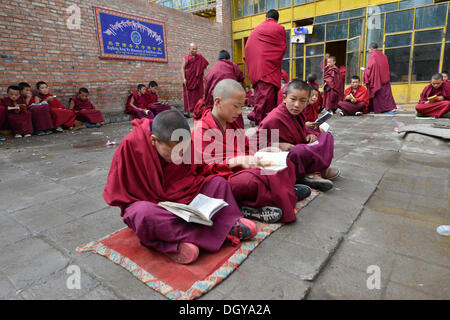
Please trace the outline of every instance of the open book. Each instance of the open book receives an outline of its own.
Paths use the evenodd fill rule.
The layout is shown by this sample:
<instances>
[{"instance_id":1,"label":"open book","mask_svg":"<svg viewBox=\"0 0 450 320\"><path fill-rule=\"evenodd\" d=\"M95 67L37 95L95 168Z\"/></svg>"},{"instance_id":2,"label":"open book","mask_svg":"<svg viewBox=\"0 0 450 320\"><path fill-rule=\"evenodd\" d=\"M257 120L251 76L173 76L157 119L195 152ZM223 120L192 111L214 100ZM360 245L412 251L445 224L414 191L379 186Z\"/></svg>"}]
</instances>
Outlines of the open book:
<instances>
[{"instance_id":1,"label":"open book","mask_svg":"<svg viewBox=\"0 0 450 320\"><path fill-rule=\"evenodd\" d=\"M212 198L200 193L188 205L172 202L163 202L157 203L162 207L188 222L192 222L204 225L210 226L214 225L211 219L219 210L228 205L224 200Z\"/></svg>"},{"instance_id":2,"label":"open book","mask_svg":"<svg viewBox=\"0 0 450 320\"><path fill-rule=\"evenodd\" d=\"M431 102L435 102L439 101L439 99L437 95L433 95L433 96L427 98L428 101Z\"/></svg>"},{"instance_id":3,"label":"open book","mask_svg":"<svg viewBox=\"0 0 450 320\"><path fill-rule=\"evenodd\" d=\"M285 169L287 166L286 160L289 152L256 152L253 156L260 158L260 164L259 168L264 169L278 171Z\"/></svg>"},{"instance_id":4,"label":"open book","mask_svg":"<svg viewBox=\"0 0 450 320\"><path fill-rule=\"evenodd\" d=\"M323 123L333 116L333 113L331 112L326 112L325 114L316 120L316 123L320 123L319 124Z\"/></svg>"}]
</instances>

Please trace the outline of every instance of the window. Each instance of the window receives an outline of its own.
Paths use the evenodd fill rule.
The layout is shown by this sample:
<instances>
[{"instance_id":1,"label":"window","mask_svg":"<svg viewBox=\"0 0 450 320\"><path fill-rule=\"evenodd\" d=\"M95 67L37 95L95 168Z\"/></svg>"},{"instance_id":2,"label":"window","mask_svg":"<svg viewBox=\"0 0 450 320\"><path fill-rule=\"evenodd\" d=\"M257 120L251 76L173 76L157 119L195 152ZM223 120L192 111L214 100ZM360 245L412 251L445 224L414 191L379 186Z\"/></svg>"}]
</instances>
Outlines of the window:
<instances>
[{"instance_id":1,"label":"window","mask_svg":"<svg viewBox=\"0 0 450 320\"><path fill-rule=\"evenodd\" d=\"M305 36L305 41L306 43L310 43L323 42L325 37L325 24L320 24L318 25L314 25L313 28L313 34Z\"/></svg>"},{"instance_id":2,"label":"window","mask_svg":"<svg viewBox=\"0 0 450 320\"><path fill-rule=\"evenodd\" d=\"M444 26L446 21L446 10L447 4L440 4L442 5L430 6L432 7L416 8L415 29L431 28L436 27Z\"/></svg>"},{"instance_id":3,"label":"window","mask_svg":"<svg viewBox=\"0 0 450 320\"><path fill-rule=\"evenodd\" d=\"M341 20L351 18L357 17L361 17L361 16L365 15L365 8L360 8L362 9L358 9L347 11L341 12L340 14L340 18Z\"/></svg>"},{"instance_id":4,"label":"window","mask_svg":"<svg viewBox=\"0 0 450 320\"><path fill-rule=\"evenodd\" d=\"M442 41L443 35L443 29L438 29L436 30L419 31L415 33L415 39L414 43L417 44L435 43L439 43Z\"/></svg>"},{"instance_id":5,"label":"window","mask_svg":"<svg viewBox=\"0 0 450 320\"><path fill-rule=\"evenodd\" d=\"M304 44L294 44L294 48L295 52L294 51L295 57L303 57L304 55Z\"/></svg>"},{"instance_id":6,"label":"window","mask_svg":"<svg viewBox=\"0 0 450 320\"><path fill-rule=\"evenodd\" d=\"M237 39L239 40L234 40L234 62L238 63L243 61L243 52L242 47L243 49L242 43L242 39Z\"/></svg>"},{"instance_id":7,"label":"window","mask_svg":"<svg viewBox=\"0 0 450 320\"><path fill-rule=\"evenodd\" d=\"M410 30L413 28L414 10L405 10L407 11L402 11L390 13L386 14L386 33L392 33Z\"/></svg>"},{"instance_id":8,"label":"window","mask_svg":"<svg viewBox=\"0 0 450 320\"><path fill-rule=\"evenodd\" d=\"M255 14L265 12L265 0L254 0L254 12Z\"/></svg>"},{"instance_id":9,"label":"window","mask_svg":"<svg viewBox=\"0 0 450 320\"><path fill-rule=\"evenodd\" d=\"M349 38L353 38L353 37L361 35L362 31L363 21L365 20L362 18L358 18L360 19L354 19L350 20L349 33Z\"/></svg>"},{"instance_id":10,"label":"window","mask_svg":"<svg viewBox=\"0 0 450 320\"><path fill-rule=\"evenodd\" d=\"M307 2L304 0L294 0L294 6L297 5L304 4Z\"/></svg>"},{"instance_id":11,"label":"window","mask_svg":"<svg viewBox=\"0 0 450 320\"><path fill-rule=\"evenodd\" d=\"M291 0L279 0L279 8L283 8L290 7L291 5Z\"/></svg>"},{"instance_id":12,"label":"window","mask_svg":"<svg viewBox=\"0 0 450 320\"><path fill-rule=\"evenodd\" d=\"M282 61L282 68L289 76L290 74L290 60L288 59L286 59Z\"/></svg>"},{"instance_id":13,"label":"window","mask_svg":"<svg viewBox=\"0 0 450 320\"><path fill-rule=\"evenodd\" d=\"M329 23L327 24L326 33L326 41L331 41L335 40L346 39L348 34L348 21L341 21L337 22Z\"/></svg>"},{"instance_id":14,"label":"window","mask_svg":"<svg viewBox=\"0 0 450 320\"><path fill-rule=\"evenodd\" d=\"M331 21L335 21L338 20L338 13L334 13L336 14L332 14L316 17L315 19L315 23L322 23Z\"/></svg>"},{"instance_id":15,"label":"window","mask_svg":"<svg viewBox=\"0 0 450 320\"><path fill-rule=\"evenodd\" d=\"M294 66L293 74L293 78L301 79L302 80L304 79L303 70L303 60L305 60L301 58L299 59L294 59L293 62L293 68Z\"/></svg>"},{"instance_id":16,"label":"window","mask_svg":"<svg viewBox=\"0 0 450 320\"><path fill-rule=\"evenodd\" d=\"M405 48L386 49L385 52L389 62L391 81L392 83L401 82L408 82L409 67L410 59L410 53L411 47L403 47Z\"/></svg>"},{"instance_id":17,"label":"window","mask_svg":"<svg viewBox=\"0 0 450 320\"><path fill-rule=\"evenodd\" d=\"M396 35L386 36L385 42L385 46L386 48L395 47L406 46L410 46L412 41L412 35L411 33L407 33L405 34L400 34Z\"/></svg>"},{"instance_id":18,"label":"window","mask_svg":"<svg viewBox=\"0 0 450 320\"><path fill-rule=\"evenodd\" d=\"M377 13L381 13L398 10L398 3L396 2L392 2L394 3L382 4L384 5L373 6L369 7L368 13L371 14Z\"/></svg>"},{"instance_id":19,"label":"window","mask_svg":"<svg viewBox=\"0 0 450 320\"><path fill-rule=\"evenodd\" d=\"M234 0L233 4L233 16L234 18L238 18L243 17L243 0Z\"/></svg>"},{"instance_id":20,"label":"window","mask_svg":"<svg viewBox=\"0 0 450 320\"><path fill-rule=\"evenodd\" d=\"M450 43L446 43L445 47L444 56L443 65L442 69L448 71L450 68Z\"/></svg>"},{"instance_id":21,"label":"window","mask_svg":"<svg viewBox=\"0 0 450 320\"><path fill-rule=\"evenodd\" d=\"M383 41L383 28L378 28L374 27L372 28L368 28L367 31L367 48L369 47L372 42L376 42L381 48ZM384 25L384 15L376 15L378 16L373 16L374 20L372 21L378 21L379 25L382 26Z\"/></svg>"},{"instance_id":22,"label":"window","mask_svg":"<svg viewBox=\"0 0 450 320\"><path fill-rule=\"evenodd\" d=\"M359 37L352 39L347 41L347 51L359 51Z\"/></svg>"},{"instance_id":23,"label":"window","mask_svg":"<svg viewBox=\"0 0 450 320\"><path fill-rule=\"evenodd\" d=\"M289 58L290 56L290 50L291 46L290 39L290 34L291 32L289 28L287 31L286 29L286 41L287 49L285 53L283 58Z\"/></svg>"},{"instance_id":24,"label":"window","mask_svg":"<svg viewBox=\"0 0 450 320\"><path fill-rule=\"evenodd\" d=\"M441 50L441 44L434 44L436 45L416 46L414 47L413 58L413 65L412 69L413 81L427 81L431 79L432 75L439 72L439 66Z\"/></svg>"},{"instance_id":25,"label":"window","mask_svg":"<svg viewBox=\"0 0 450 320\"><path fill-rule=\"evenodd\" d=\"M320 86L322 84L323 80L323 74L321 71L321 64L323 61L324 57L322 56L317 56L319 57L314 57L306 58L305 61L305 74L307 75L311 73L316 73L318 77L317 82Z\"/></svg>"},{"instance_id":26,"label":"window","mask_svg":"<svg viewBox=\"0 0 450 320\"><path fill-rule=\"evenodd\" d=\"M246 16L253 15L253 0L243 0L243 16Z\"/></svg>"},{"instance_id":27,"label":"window","mask_svg":"<svg viewBox=\"0 0 450 320\"><path fill-rule=\"evenodd\" d=\"M323 55L324 53L324 45L313 45L311 46L307 46L306 49L306 56Z\"/></svg>"},{"instance_id":28,"label":"window","mask_svg":"<svg viewBox=\"0 0 450 320\"><path fill-rule=\"evenodd\" d=\"M421 6L432 4L433 4L433 0L405 0L400 2L400 9L406 9Z\"/></svg>"},{"instance_id":29,"label":"window","mask_svg":"<svg viewBox=\"0 0 450 320\"><path fill-rule=\"evenodd\" d=\"M351 77L355 75L359 76L360 72L359 52L352 52L347 54L346 75L346 79L347 79L346 83L349 84L351 81Z\"/></svg>"}]
</instances>

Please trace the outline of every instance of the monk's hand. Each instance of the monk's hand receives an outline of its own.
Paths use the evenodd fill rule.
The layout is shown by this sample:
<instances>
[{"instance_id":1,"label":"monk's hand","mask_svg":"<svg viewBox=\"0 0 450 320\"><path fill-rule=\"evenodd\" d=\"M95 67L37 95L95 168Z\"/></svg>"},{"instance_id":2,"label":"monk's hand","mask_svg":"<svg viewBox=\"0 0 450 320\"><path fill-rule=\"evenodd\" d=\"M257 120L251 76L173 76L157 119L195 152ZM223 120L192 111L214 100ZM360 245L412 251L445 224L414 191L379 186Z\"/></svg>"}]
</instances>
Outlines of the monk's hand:
<instances>
[{"instance_id":1,"label":"monk's hand","mask_svg":"<svg viewBox=\"0 0 450 320\"><path fill-rule=\"evenodd\" d=\"M281 151L290 151L294 146L293 144L287 143L278 143L277 146Z\"/></svg>"},{"instance_id":2,"label":"monk's hand","mask_svg":"<svg viewBox=\"0 0 450 320\"><path fill-rule=\"evenodd\" d=\"M350 95L349 95L347 96L346 96L345 100L350 101L352 101L352 99Z\"/></svg>"},{"instance_id":3,"label":"monk's hand","mask_svg":"<svg viewBox=\"0 0 450 320\"><path fill-rule=\"evenodd\" d=\"M352 99L351 101L354 105L355 103L356 105L357 101L356 99Z\"/></svg>"},{"instance_id":4,"label":"monk's hand","mask_svg":"<svg viewBox=\"0 0 450 320\"><path fill-rule=\"evenodd\" d=\"M308 128L313 130L318 128L319 126L319 124L315 122L307 122L306 121L305 126Z\"/></svg>"},{"instance_id":5,"label":"monk's hand","mask_svg":"<svg viewBox=\"0 0 450 320\"><path fill-rule=\"evenodd\" d=\"M49 102L53 101L54 97L52 96L50 96L46 98L45 101Z\"/></svg>"},{"instance_id":6,"label":"monk's hand","mask_svg":"<svg viewBox=\"0 0 450 320\"><path fill-rule=\"evenodd\" d=\"M446 99L442 96L438 96L438 101L443 101Z\"/></svg>"},{"instance_id":7,"label":"monk's hand","mask_svg":"<svg viewBox=\"0 0 450 320\"><path fill-rule=\"evenodd\" d=\"M236 167L241 167L245 169L249 169L258 167L258 159L253 156L238 156L229 160L228 159L228 164L231 169L238 168Z\"/></svg>"},{"instance_id":8,"label":"monk's hand","mask_svg":"<svg viewBox=\"0 0 450 320\"><path fill-rule=\"evenodd\" d=\"M310 134L306 136L306 137L308 144L309 144L313 143L317 141L317 136L313 134Z\"/></svg>"}]
</instances>

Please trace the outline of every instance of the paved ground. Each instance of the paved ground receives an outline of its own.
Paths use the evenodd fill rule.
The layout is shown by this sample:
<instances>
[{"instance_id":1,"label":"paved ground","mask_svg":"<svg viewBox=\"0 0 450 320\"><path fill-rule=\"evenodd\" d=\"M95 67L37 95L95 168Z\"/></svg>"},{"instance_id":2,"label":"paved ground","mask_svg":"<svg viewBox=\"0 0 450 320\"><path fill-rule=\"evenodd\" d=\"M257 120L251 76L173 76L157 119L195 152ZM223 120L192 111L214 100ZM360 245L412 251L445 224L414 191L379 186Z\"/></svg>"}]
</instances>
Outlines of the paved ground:
<instances>
[{"instance_id":1,"label":"paved ground","mask_svg":"<svg viewBox=\"0 0 450 320\"><path fill-rule=\"evenodd\" d=\"M394 132L395 120L410 123L430 123L430 119L418 121L411 116L370 116L337 118L330 121L335 138L335 165L341 169L342 175L332 191L322 194L301 212L297 223L285 226L265 240L240 267L240 271L235 273L202 298L208 299L450 299L450 238L436 234L436 226L450 223L450 144L436 139L410 133L405 139ZM94 254L76 254L75 248L124 227L118 209L107 207L101 196L115 146L105 147L107 140L119 142L132 129L129 122L108 125L100 129L91 129L0 143L0 299L166 299L133 277L130 273L106 259ZM74 264L81 268L81 290L67 290L67 267ZM367 267L377 265L380 271L380 289L369 290L367 286Z\"/></svg>"}]
</instances>

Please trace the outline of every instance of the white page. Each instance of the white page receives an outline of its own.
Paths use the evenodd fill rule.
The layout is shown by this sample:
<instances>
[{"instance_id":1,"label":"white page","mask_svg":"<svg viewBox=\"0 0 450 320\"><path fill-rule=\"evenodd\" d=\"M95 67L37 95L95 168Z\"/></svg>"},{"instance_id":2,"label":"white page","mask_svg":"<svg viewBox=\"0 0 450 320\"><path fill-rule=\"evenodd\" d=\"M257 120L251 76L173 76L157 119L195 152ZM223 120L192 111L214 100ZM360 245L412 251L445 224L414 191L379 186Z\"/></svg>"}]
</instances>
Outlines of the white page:
<instances>
[{"instance_id":1,"label":"white page","mask_svg":"<svg viewBox=\"0 0 450 320\"><path fill-rule=\"evenodd\" d=\"M190 206L195 208L199 211L201 212L205 219L209 220L214 214L215 213L223 207L228 205L224 200L220 199L212 198L200 193L195 197L189 205Z\"/></svg>"},{"instance_id":2,"label":"white page","mask_svg":"<svg viewBox=\"0 0 450 320\"><path fill-rule=\"evenodd\" d=\"M260 168L263 169L279 171L287 167L286 159L289 152L256 152L254 156L256 157L260 157L261 159L260 161L262 165Z\"/></svg>"}]
</instances>

